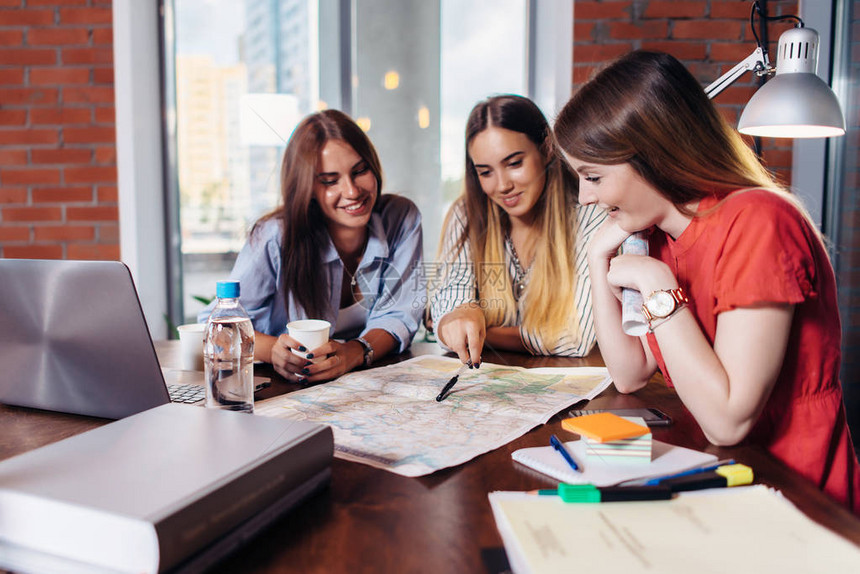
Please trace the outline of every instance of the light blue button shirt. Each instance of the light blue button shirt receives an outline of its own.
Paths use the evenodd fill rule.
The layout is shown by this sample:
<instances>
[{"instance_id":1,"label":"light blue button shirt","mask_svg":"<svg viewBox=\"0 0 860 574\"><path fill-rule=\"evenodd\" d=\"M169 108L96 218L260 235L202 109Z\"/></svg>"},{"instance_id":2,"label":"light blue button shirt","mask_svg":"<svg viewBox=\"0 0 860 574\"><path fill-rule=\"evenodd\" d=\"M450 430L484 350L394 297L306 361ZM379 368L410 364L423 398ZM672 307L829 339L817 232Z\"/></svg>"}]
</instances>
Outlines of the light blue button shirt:
<instances>
[{"instance_id":1,"label":"light blue button shirt","mask_svg":"<svg viewBox=\"0 0 860 574\"><path fill-rule=\"evenodd\" d=\"M364 297L362 303L368 310L366 323L360 334L375 329L384 329L399 342L399 353L408 348L420 324L426 299L426 286L423 270L421 217L417 207L407 198L390 194L380 195L369 222L369 235L366 248L355 275L359 287ZM285 333L287 322L308 318L323 319L336 324L340 300L344 266L331 239L321 256L321 264L325 265L327 285L318 287L329 291L329 311L325 317L309 317L292 296L285 300L283 285L281 252L282 222L278 219L270 219L260 225L240 252L229 278L240 281L241 290L240 301L249 314L257 331L276 336ZM198 321L205 322L214 303L198 314Z\"/></svg>"}]
</instances>

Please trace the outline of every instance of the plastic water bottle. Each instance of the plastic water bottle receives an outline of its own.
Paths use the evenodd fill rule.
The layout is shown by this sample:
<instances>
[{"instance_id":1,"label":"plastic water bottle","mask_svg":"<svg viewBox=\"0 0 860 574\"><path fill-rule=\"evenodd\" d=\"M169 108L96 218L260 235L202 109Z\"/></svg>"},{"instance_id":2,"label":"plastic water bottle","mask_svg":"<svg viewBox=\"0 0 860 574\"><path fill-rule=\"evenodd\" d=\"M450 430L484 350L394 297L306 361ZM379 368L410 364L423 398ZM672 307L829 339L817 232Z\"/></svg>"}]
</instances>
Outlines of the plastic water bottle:
<instances>
[{"instance_id":1,"label":"plastic water bottle","mask_svg":"<svg viewBox=\"0 0 860 574\"><path fill-rule=\"evenodd\" d=\"M638 290L624 288L622 292L622 327L625 333L631 336L642 336L648 332L648 324L642 311L643 297ZM643 232L637 232L629 236L623 243L621 249L622 253L642 255L649 255L648 241Z\"/></svg>"},{"instance_id":2,"label":"plastic water bottle","mask_svg":"<svg viewBox=\"0 0 860 574\"><path fill-rule=\"evenodd\" d=\"M240 286L238 281L219 281L216 288L217 302L207 322L204 343L204 369L206 381L206 407L253 413L254 382L253 378L254 332L250 318L239 302Z\"/></svg>"}]
</instances>

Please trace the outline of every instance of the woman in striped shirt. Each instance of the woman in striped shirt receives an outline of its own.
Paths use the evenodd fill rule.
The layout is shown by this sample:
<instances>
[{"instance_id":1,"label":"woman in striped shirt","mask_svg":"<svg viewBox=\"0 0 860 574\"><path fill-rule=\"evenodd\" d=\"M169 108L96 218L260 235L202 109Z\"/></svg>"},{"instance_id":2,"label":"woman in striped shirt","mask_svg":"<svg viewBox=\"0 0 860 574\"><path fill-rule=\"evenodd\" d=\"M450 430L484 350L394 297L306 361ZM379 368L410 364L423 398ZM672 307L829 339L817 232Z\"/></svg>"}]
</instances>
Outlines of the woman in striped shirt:
<instances>
[{"instance_id":1,"label":"woman in striped shirt","mask_svg":"<svg viewBox=\"0 0 860 574\"><path fill-rule=\"evenodd\" d=\"M586 252L587 242L606 217L604 212L595 206L580 206L577 201L577 181L559 155L550 127L539 108L527 98L505 94L479 102L470 113L466 129L466 161L465 188L446 216L440 253L444 268L440 284L431 298L430 307L439 342L444 348L455 351L464 363L479 366L484 345L494 349L545 355L581 356L587 354L595 343Z\"/></svg>"}]
</instances>

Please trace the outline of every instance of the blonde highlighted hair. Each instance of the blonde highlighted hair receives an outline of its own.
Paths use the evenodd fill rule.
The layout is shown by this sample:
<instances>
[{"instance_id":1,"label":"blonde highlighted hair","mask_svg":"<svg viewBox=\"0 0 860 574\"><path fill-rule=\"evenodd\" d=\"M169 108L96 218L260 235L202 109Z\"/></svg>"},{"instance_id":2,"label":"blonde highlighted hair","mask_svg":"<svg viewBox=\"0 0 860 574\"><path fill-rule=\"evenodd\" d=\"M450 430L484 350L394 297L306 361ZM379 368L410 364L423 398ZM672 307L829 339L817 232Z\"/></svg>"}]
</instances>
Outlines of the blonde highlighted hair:
<instances>
[{"instance_id":1,"label":"blonde highlighted hair","mask_svg":"<svg viewBox=\"0 0 860 574\"><path fill-rule=\"evenodd\" d=\"M535 145L546 162L546 182L542 195L534 207L536 211L535 221L540 238L537 242L528 285L523 295L521 323L527 331L539 334L545 342L552 344L566 331L576 337L575 268L576 202L577 180L560 158L552 132L540 109L530 99L513 95L503 95L489 98L478 103L471 111L466 128L466 168L463 193L457 202L465 206L466 220L464 230L455 247L455 254L468 242L478 284L478 297L488 326L514 325L518 310L505 258L505 237L510 225L507 214L483 192L474 164L467 150L473 138L489 127L497 127L525 134ZM446 215L445 229L457 204Z\"/></svg>"}]
</instances>

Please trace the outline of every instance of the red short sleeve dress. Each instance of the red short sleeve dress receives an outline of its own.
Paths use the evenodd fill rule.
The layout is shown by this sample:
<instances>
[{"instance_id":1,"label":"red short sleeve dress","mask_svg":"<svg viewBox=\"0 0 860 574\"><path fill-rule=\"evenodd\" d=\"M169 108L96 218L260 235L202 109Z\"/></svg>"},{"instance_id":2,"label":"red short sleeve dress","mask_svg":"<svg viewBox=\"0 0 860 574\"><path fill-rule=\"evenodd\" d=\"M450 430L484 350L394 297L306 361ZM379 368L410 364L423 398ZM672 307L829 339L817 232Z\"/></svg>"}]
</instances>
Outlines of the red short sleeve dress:
<instances>
[{"instance_id":1,"label":"red short sleeve dress","mask_svg":"<svg viewBox=\"0 0 860 574\"><path fill-rule=\"evenodd\" d=\"M839 375L841 332L834 272L827 255L810 224L790 201L778 193L758 189L736 191L720 202L712 197L701 200L697 215L677 241L659 231L650 238L651 255L667 263L690 298L692 310L706 337L713 345L719 313L737 308L770 303L792 303L796 305L783 366L768 402L745 442L764 445L772 454L856 514L860 514L860 468L848 430ZM647 337L666 380L672 382L653 335Z\"/></svg>"}]
</instances>

